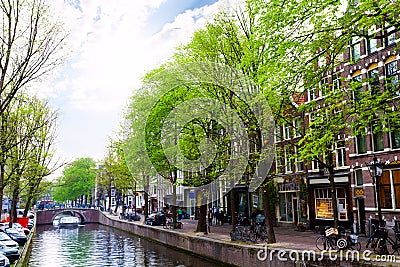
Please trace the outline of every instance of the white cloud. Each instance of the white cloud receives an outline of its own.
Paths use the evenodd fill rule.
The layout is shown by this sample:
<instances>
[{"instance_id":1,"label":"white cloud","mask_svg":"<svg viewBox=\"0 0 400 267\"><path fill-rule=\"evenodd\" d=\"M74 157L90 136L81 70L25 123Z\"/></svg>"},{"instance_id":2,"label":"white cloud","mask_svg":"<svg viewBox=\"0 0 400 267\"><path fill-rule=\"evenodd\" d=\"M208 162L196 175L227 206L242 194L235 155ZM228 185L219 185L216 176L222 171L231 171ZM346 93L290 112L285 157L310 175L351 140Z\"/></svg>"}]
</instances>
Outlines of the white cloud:
<instances>
[{"instance_id":1,"label":"white cloud","mask_svg":"<svg viewBox=\"0 0 400 267\"><path fill-rule=\"evenodd\" d=\"M60 120L61 129L60 138L60 151L68 156L73 155L79 156L86 155L98 157L105 148L108 136L112 135L116 131L121 120L121 112L131 94L133 89L139 87L141 77L149 70L164 62L171 56L176 46L189 41L192 34L198 28L203 26L211 15L217 12L221 5L226 6L238 1L222 0L213 5L186 11L176 16L174 21L163 26L161 31L153 35L147 30L152 22L148 20L153 11L161 5L164 0L133 0L117 1L113 0L101 1L90 0L80 1L79 9L63 1L53 1L54 7L63 16L67 26L71 30L70 46L73 52L67 63L60 71L60 76L43 90L59 107L61 113Z\"/></svg>"}]
</instances>

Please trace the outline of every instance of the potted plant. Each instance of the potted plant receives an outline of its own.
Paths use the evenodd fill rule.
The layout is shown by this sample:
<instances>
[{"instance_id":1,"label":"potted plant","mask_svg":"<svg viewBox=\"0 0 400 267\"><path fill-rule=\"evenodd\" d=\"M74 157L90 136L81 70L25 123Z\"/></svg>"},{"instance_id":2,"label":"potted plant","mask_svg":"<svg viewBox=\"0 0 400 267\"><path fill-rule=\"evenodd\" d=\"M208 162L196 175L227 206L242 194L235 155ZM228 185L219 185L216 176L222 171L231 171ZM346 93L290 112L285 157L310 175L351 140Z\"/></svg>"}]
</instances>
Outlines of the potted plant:
<instances>
[{"instance_id":1,"label":"potted plant","mask_svg":"<svg viewBox=\"0 0 400 267\"><path fill-rule=\"evenodd\" d=\"M304 232L306 230L307 226L307 224L303 222L298 222L297 225L297 230L301 232Z\"/></svg>"}]
</instances>

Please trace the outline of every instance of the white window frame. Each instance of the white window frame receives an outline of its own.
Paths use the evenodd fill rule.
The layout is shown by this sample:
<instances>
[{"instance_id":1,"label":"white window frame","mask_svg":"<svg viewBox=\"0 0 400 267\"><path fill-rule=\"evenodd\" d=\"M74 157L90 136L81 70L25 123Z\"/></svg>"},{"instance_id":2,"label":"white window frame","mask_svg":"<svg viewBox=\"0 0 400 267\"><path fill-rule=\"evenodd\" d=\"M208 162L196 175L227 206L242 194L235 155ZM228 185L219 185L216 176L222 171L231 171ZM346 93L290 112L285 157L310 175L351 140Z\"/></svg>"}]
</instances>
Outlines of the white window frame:
<instances>
[{"instance_id":1,"label":"white window frame","mask_svg":"<svg viewBox=\"0 0 400 267\"><path fill-rule=\"evenodd\" d=\"M346 153L346 145L344 140L340 140L336 142L335 141L336 150L335 148L336 160L336 167L338 167L338 168L347 166ZM343 145L339 144L342 142L343 142ZM341 165L340 163L340 159L342 163Z\"/></svg>"},{"instance_id":2,"label":"white window frame","mask_svg":"<svg viewBox=\"0 0 400 267\"><path fill-rule=\"evenodd\" d=\"M290 124L288 123L284 123L283 128L283 134L284 140L290 140L291 138L291 128L292 128Z\"/></svg>"},{"instance_id":3,"label":"white window frame","mask_svg":"<svg viewBox=\"0 0 400 267\"><path fill-rule=\"evenodd\" d=\"M398 87L397 88L399 87L399 64L397 59L385 63L385 73L386 79L394 79L391 81L387 81L390 82L394 85ZM396 65L396 71L389 74L389 65ZM394 93L398 96L400 96L400 92L399 89L396 89L398 90ZM397 82L394 82L395 81Z\"/></svg>"},{"instance_id":4,"label":"white window frame","mask_svg":"<svg viewBox=\"0 0 400 267\"><path fill-rule=\"evenodd\" d=\"M289 154L290 152L290 150L288 146L285 146L284 149L284 154L285 168L285 172L287 173L291 173L293 172L292 165L291 155Z\"/></svg>"}]
</instances>

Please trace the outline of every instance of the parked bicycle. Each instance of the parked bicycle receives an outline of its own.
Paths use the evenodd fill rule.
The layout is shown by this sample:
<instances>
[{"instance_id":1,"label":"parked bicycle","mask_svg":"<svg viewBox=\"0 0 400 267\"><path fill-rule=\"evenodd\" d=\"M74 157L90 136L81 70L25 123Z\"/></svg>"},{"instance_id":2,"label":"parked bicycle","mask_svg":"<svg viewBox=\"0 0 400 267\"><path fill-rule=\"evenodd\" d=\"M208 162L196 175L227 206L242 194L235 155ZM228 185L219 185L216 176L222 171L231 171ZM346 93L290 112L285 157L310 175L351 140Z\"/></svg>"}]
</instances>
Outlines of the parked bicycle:
<instances>
[{"instance_id":1,"label":"parked bicycle","mask_svg":"<svg viewBox=\"0 0 400 267\"><path fill-rule=\"evenodd\" d=\"M338 249L341 250L355 250L360 251L361 249L361 243L360 243L357 235L355 234L351 234L351 232L350 230L346 230L342 227L339 226L338 229L340 237L337 241L336 244Z\"/></svg>"},{"instance_id":2,"label":"parked bicycle","mask_svg":"<svg viewBox=\"0 0 400 267\"><path fill-rule=\"evenodd\" d=\"M336 250L338 249L337 245L337 241L340 237L339 234L338 229L331 227L328 226L324 227L319 227L318 232L319 230L320 235L316 240L316 245L317 249L321 251L324 250Z\"/></svg>"},{"instance_id":3,"label":"parked bicycle","mask_svg":"<svg viewBox=\"0 0 400 267\"><path fill-rule=\"evenodd\" d=\"M231 240L234 241L242 241L246 242L250 241L252 242L256 242L257 238L255 233L251 226L248 225L248 219L245 217L238 217L237 219L237 223L234 228L230 233Z\"/></svg>"},{"instance_id":4,"label":"parked bicycle","mask_svg":"<svg viewBox=\"0 0 400 267\"><path fill-rule=\"evenodd\" d=\"M394 239L389 236L388 230L384 227L376 227L375 225L371 225L372 229L371 233L368 239L366 245L367 249L371 244L371 247L374 251L375 254L384 255L393 254L395 253L400 254L400 229L396 228L397 227L392 228L394 232ZM389 251L389 247L390 249L392 251Z\"/></svg>"}]
</instances>

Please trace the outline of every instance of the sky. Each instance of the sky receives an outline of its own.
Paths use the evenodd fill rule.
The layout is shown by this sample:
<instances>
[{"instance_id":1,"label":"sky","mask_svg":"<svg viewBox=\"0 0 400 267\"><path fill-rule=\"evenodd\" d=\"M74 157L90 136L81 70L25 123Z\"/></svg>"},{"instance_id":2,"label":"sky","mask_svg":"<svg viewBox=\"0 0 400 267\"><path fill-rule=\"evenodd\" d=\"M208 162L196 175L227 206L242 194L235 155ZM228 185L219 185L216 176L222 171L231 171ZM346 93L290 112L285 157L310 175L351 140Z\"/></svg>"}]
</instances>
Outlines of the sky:
<instances>
[{"instance_id":1,"label":"sky","mask_svg":"<svg viewBox=\"0 0 400 267\"><path fill-rule=\"evenodd\" d=\"M173 53L176 47L189 41L194 31L204 26L220 8L237 6L238 0L73 0L50 0L56 15L61 17L70 33L68 44L70 52L66 61L39 93L47 98L54 109L59 111L58 128L58 135L56 147L58 157L68 162L80 157L91 157L98 161L104 157L109 138L116 136L123 118L123 113L134 90L140 88L140 81L145 73L166 61Z\"/></svg>"}]
</instances>

